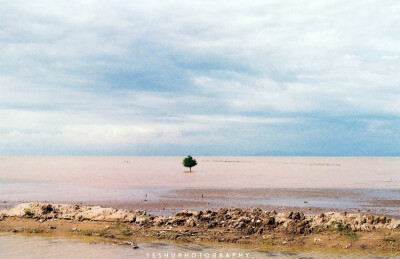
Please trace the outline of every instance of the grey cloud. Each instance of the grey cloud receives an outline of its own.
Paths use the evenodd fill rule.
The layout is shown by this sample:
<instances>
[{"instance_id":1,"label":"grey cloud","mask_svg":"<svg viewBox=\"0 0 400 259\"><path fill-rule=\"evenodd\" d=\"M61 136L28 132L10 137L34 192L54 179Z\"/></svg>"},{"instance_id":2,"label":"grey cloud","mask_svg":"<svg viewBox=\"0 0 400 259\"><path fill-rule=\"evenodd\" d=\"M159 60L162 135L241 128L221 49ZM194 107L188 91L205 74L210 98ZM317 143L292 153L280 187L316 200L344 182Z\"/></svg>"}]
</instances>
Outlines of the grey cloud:
<instances>
[{"instance_id":1,"label":"grey cloud","mask_svg":"<svg viewBox=\"0 0 400 259\"><path fill-rule=\"evenodd\" d=\"M231 145L240 150L260 149L252 136L262 139L266 149L272 149L278 137L287 147L292 141L294 148L301 149L301 142L294 139L316 135L302 130L310 118L329 117L334 124L342 116L399 116L400 80L399 72L400 33L398 29L400 5L397 1L278 1L148 1L144 2L130 1L2 1L0 13L0 105L2 142L9 146L28 141L35 143L39 139L50 146L72 150L68 140L91 135L96 139L109 139L108 144L130 141L134 147L137 139L156 139L165 143L178 142L183 146L185 141L200 141L218 146L221 151L229 138L237 140ZM385 134L381 127L364 125L362 130L373 129L380 134ZM94 150L96 145L92 143L85 150ZM285 135L280 134L283 128L289 128ZM143 137L141 129L151 132ZM392 123L387 127L396 128L398 124Z\"/></svg>"}]
</instances>

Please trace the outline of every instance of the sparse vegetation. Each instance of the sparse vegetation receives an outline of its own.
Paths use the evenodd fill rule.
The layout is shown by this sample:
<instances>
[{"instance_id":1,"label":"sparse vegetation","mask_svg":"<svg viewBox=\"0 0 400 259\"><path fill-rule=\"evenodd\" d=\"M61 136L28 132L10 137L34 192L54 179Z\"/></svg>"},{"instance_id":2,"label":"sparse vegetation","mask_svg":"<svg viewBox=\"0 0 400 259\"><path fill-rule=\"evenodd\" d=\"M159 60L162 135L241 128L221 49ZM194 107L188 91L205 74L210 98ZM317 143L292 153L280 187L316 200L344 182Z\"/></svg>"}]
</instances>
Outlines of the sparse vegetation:
<instances>
[{"instance_id":1,"label":"sparse vegetation","mask_svg":"<svg viewBox=\"0 0 400 259\"><path fill-rule=\"evenodd\" d=\"M157 232L153 233L153 236L159 239L166 239L168 236L166 232L164 231L159 231L161 232Z\"/></svg>"},{"instance_id":2,"label":"sparse vegetation","mask_svg":"<svg viewBox=\"0 0 400 259\"><path fill-rule=\"evenodd\" d=\"M354 232L349 230L345 230L343 233L344 235L354 240L358 240L360 238L360 234L359 236L358 234Z\"/></svg>"},{"instance_id":3,"label":"sparse vegetation","mask_svg":"<svg viewBox=\"0 0 400 259\"><path fill-rule=\"evenodd\" d=\"M122 229L121 232L123 235L128 236L132 235L133 234L132 231L127 228L126 229Z\"/></svg>"},{"instance_id":4,"label":"sparse vegetation","mask_svg":"<svg viewBox=\"0 0 400 259\"><path fill-rule=\"evenodd\" d=\"M31 217L33 214L30 209L24 209L24 214L27 216Z\"/></svg>"},{"instance_id":5,"label":"sparse vegetation","mask_svg":"<svg viewBox=\"0 0 400 259\"><path fill-rule=\"evenodd\" d=\"M383 240L386 242L392 243L399 242L400 240L400 236L396 235L396 236L387 235Z\"/></svg>"},{"instance_id":6,"label":"sparse vegetation","mask_svg":"<svg viewBox=\"0 0 400 259\"><path fill-rule=\"evenodd\" d=\"M94 231L92 230L82 230L82 234L86 235L87 236L92 236Z\"/></svg>"},{"instance_id":7,"label":"sparse vegetation","mask_svg":"<svg viewBox=\"0 0 400 259\"><path fill-rule=\"evenodd\" d=\"M340 232L344 230L344 227L342 222L334 221L332 221L328 227L328 228L332 230L336 230Z\"/></svg>"},{"instance_id":8,"label":"sparse vegetation","mask_svg":"<svg viewBox=\"0 0 400 259\"><path fill-rule=\"evenodd\" d=\"M44 231L43 227L41 226L39 226L33 229L31 229L27 232L30 233L43 233Z\"/></svg>"},{"instance_id":9,"label":"sparse vegetation","mask_svg":"<svg viewBox=\"0 0 400 259\"><path fill-rule=\"evenodd\" d=\"M359 235L353 231L349 229L348 229L344 226L342 222L334 221L332 221L328 227L328 228L332 230L336 230L342 234L342 235L346 236L355 240L358 240L360 236L361 235Z\"/></svg>"},{"instance_id":10,"label":"sparse vegetation","mask_svg":"<svg viewBox=\"0 0 400 259\"><path fill-rule=\"evenodd\" d=\"M109 231L109 229L103 229L105 230L101 230L99 233L99 236L103 236L108 235Z\"/></svg>"}]
</instances>

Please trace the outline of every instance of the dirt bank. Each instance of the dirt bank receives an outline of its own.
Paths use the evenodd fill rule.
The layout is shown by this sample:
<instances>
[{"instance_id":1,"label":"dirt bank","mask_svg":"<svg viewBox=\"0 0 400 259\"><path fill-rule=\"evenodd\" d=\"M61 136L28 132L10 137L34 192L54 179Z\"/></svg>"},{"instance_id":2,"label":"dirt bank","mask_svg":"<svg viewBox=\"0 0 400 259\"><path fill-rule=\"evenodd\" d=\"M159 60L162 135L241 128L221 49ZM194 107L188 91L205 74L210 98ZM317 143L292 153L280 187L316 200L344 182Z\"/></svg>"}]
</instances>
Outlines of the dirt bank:
<instances>
[{"instance_id":1,"label":"dirt bank","mask_svg":"<svg viewBox=\"0 0 400 259\"><path fill-rule=\"evenodd\" d=\"M228 209L192 211L184 210L170 217L149 215L144 211L137 210L131 211L119 209L105 208L98 206L87 206L41 203L23 203L9 210L0 211L0 231L39 233L47 232L52 233L67 233L77 235L99 236L117 242L134 242L135 238L140 237L186 241L186 242L209 241L236 243L263 244L283 246L328 247L351 249L382 250L400 251L400 221L382 216L378 216L332 212L318 214L306 215L301 212L285 212L265 211L256 208L250 209Z\"/></svg>"}]
</instances>

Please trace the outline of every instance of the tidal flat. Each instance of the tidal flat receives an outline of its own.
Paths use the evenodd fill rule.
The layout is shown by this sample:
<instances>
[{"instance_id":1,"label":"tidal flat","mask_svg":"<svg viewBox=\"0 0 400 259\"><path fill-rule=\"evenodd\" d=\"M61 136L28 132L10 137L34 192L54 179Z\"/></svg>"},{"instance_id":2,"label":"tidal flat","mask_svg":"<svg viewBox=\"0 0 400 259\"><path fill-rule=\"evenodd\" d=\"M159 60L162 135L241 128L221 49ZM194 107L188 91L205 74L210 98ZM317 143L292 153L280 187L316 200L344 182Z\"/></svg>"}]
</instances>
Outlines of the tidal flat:
<instances>
[{"instance_id":1,"label":"tidal flat","mask_svg":"<svg viewBox=\"0 0 400 259\"><path fill-rule=\"evenodd\" d=\"M168 215L183 209L217 209L223 207L259 207L265 209L289 210L293 209L316 213L327 211L346 211L397 217L400 213L400 174L400 158L358 157L198 157L198 166L194 167L192 173L188 173L181 163L182 157L132 157L28 156L1 156L0 161L0 208L9 208L23 202L32 201L45 201L59 203L79 203L88 205L92 204L129 209L142 209L152 213Z\"/></svg>"},{"instance_id":2,"label":"tidal flat","mask_svg":"<svg viewBox=\"0 0 400 259\"><path fill-rule=\"evenodd\" d=\"M222 208L247 210L255 207L261 211L274 211L285 215L292 212L315 216L326 212L339 213L343 212L375 217L385 217L398 221L400 213L400 176L397 172L400 168L400 158L365 157L361 158L327 157L196 157L198 164L190 174L181 164L182 157L66 157L2 156L0 160L0 209L10 209L22 203L31 202L45 202L57 204L71 204L79 206L101 206L124 210L143 210L155 217L172 217L184 209L199 211L203 210L218 211ZM338 232L328 233L338 241L335 248L340 250L367 250L370 254L377 246L364 245L363 238L372 238L381 251L398 251L397 236L399 230L395 228L388 230L380 230L369 236L365 233L356 241ZM252 246L306 247L295 233L293 239L285 234L274 236L275 242L266 243L261 234L252 242ZM2 230L10 234L16 228L17 234L31 232L32 228L20 226L24 231L17 230L18 220L7 218L2 221ZM312 240L312 249L322 245L314 242L314 239L328 240L308 233L306 240ZM51 235L62 229L61 225L56 230L44 229L40 235L47 232ZM346 241L356 242L355 246L347 247ZM32 224L37 224L39 228L44 224L33 220ZM22 223L32 220L23 218ZM323 245L326 249L333 246ZM14 239L8 235L9 241Z\"/></svg>"}]
</instances>

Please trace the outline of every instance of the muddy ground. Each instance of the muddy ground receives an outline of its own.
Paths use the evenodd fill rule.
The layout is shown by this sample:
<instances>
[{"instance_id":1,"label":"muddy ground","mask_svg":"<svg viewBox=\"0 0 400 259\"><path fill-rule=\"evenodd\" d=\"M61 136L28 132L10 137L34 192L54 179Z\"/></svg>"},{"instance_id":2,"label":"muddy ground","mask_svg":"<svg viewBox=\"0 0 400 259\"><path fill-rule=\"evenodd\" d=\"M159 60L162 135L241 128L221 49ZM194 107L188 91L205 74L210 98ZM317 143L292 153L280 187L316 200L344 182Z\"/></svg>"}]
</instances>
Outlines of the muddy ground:
<instances>
[{"instance_id":1,"label":"muddy ground","mask_svg":"<svg viewBox=\"0 0 400 259\"><path fill-rule=\"evenodd\" d=\"M57 204L31 203L20 205L10 210L0 212L0 231L18 233L50 233L60 235L82 235L100 238L104 242L125 244L135 247L134 243L139 238L150 238L164 240L177 240L187 242L209 242L275 245L273 246L317 247L379 251L400 251L400 221L382 216L371 216L360 214L340 213L330 212L322 214L306 214L295 211L287 212L265 211L258 208L246 209L228 209L193 211L185 210L168 217L150 215L143 211L118 210L96 206L63 205Z\"/></svg>"}]
</instances>

